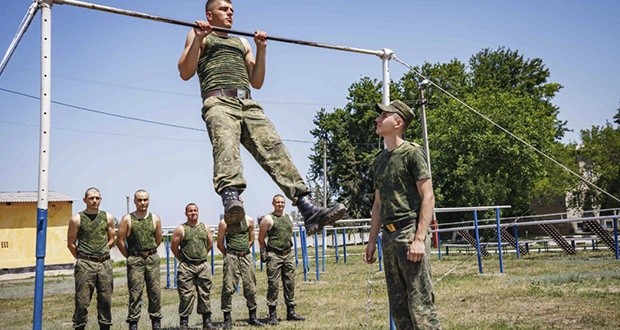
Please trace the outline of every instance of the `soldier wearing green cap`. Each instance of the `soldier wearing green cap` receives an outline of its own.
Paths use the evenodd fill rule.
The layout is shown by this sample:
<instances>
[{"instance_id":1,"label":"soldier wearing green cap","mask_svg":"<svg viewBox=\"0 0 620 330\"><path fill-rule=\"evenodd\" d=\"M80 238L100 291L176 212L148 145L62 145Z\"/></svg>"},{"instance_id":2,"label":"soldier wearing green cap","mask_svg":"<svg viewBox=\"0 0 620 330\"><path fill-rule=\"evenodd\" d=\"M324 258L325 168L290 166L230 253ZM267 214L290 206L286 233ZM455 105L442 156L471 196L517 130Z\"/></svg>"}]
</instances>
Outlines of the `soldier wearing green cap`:
<instances>
[{"instance_id":1,"label":"soldier wearing green cap","mask_svg":"<svg viewBox=\"0 0 620 330\"><path fill-rule=\"evenodd\" d=\"M434 196L430 174L426 160L427 156L419 145L406 141L401 137L415 116L411 108L401 101L396 100L387 105L377 103L376 108L379 114L375 121L377 134L384 138L386 148L382 150L376 155L373 166L375 195L371 216L371 226L368 244L365 251L364 258L367 263L373 263L375 259L376 241L380 230L382 230L382 244L390 310L397 329L440 329L440 324L435 307L429 256L430 252L429 225L432 219L434 206Z\"/></svg>"}]
</instances>

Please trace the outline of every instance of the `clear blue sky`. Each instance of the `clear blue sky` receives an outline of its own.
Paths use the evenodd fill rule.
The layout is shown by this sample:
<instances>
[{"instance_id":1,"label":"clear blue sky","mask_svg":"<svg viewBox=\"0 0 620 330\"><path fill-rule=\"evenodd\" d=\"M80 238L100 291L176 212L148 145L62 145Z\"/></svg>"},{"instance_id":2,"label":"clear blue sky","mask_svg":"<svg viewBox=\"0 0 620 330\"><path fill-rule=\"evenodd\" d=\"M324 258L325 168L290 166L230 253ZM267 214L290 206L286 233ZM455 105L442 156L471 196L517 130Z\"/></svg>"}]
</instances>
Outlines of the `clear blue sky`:
<instances>
[{"instance_id":1,"label":"clear blue sky","mask_svg":"<svg viewBox=\"0 0 620 330\"><path fill-rule=\"evenodd\" d=\"M560 116L574 132L567 135L565 142L578 140L578 131L610 121L620 105L620 38L620 1L380 1L262 0L235 2L235 30L251 32L259 28L274 36L375 50L390 47L401 60L411 65L449 61L454 58L467 62L470 56L487 47L505 46L530 58L541 58L552 73L550 81L565 85L553 102L560 108ZM81 211L83 191L90 186L101 188L104 197L102 207L120 218L126 211L125 197L141 187L151 192L151 211L160 214L166 227L184 222L183 207L189 202L196 202L200 208L202 221L215 225L222 210L220 198L213 191L211 148L206 132L167 127L98 114L61 105L52 104L52 139L49 189L75 197L74 212ZM197 77L186 83L179 78L176 66L188 28L64 5L54 5L52 17L52 101L104 112L200 129L206 128L200 117L200 102ZM365 76L381 79L381 60L373 56L274 42L268 44L266 82L261 90L253 91L254 98L260 100L288 147L303 177L308 173L311 144L297 141L311 141L312 119L321 107L331 110L345 105L348 86ZM38 100L0 90L0 191L37 191L38 184L39 128L40 109ZM0 88L38 97L40 90L40 14L37 14L0 79ZM95 3L189 21L204 18L204 3L200 1L127 1L97 0ZM243 155L248 188L243 195L249 215L255 216L271 211L270 199L279 189L245 151ZM0 51L4 54L31 2L20 0L3 0L0 15ZM393 60L390 65L391 78L398 80L408 69ZM289 202L286 211L294 210Z\"/></svg>"}]
</instances>

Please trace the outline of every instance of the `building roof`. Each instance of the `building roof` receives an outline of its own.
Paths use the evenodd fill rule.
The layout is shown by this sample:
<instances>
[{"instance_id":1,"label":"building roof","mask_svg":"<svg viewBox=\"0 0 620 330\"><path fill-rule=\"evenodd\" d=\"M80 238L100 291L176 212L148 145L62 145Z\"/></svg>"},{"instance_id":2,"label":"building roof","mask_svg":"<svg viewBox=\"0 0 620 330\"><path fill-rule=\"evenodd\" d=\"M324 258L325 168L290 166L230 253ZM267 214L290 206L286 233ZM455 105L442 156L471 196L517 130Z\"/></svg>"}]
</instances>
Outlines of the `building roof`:
<instances>
[{"instance_id":1,"label":"building roof","mask_svg":"<svg viewBox=\"0 0 620 330\"><path fill-rule=\"evenodd\" d=\"M16 192L0 192L0 203L11 202L38 202L38 192L34 191L18 191ZM75 200L67 195L49 190L48 195L48 202L72 202Z\"/></svg>"}]
</instances>

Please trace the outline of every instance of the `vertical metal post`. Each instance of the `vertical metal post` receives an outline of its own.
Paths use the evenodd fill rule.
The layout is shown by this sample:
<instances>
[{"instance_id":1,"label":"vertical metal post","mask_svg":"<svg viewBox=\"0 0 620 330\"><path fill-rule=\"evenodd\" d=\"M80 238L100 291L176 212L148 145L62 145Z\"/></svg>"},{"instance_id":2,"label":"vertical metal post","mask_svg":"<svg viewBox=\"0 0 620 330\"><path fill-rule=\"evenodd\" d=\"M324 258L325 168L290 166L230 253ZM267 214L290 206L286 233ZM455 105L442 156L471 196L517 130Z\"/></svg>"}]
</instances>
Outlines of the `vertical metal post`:
<instances>
[{"instance_id":1,"label":"vertical metal post","mask_svg":"<svg viewBox=\"0 0 620 330\"><path fill-rule=\"evenodd\" d=\"M322 267L321 269L323 273L325 270L325 264L326 238L326 230L324 227L322 230L322 252L321 256L322 262Z\"/></svg>"},{"instance_id":2,"label":"vertical metal post","mask_svg":"<svg viewBox=\"0 0 620 330\"><path fill-rule=\"evenodd\" d=\"M520 257L520 247L518 235L518 227L515 223L513 226L513 231L515 239L516 245L516 254L518 260Z\"/></svg>"},{"instance_id":3,"label":"vertical metal post","mask_svg":"<svg viewBox=\"0 0 620 330\"><path fill-rule=\"evenodd\" d=\"M497 240L498 247L499 263L500 269L500 273L504 273L503 257L502 252L501 228L500 225L500 210L501 209L497 208L495 209L496 219Z\"/></svg>"},{"instance_id":4,"label":"vertical metal post","mask_svg":"<svg viewBox=\"0 0 620 330\"><path fill-rule=\"evenodd\" d=\"M319 261L319 254L318 239L318 235L315 231L314 235L315 255L315 266L316 280L319 281L320 281Z\"/></svg>"},{"instance_id":5,"label":"vertical metal post","mask_svg":"<svg viewBox=\"0 0 620 330\"><path fill-rule=\"evenodd\" d=\"M297 233L295 232L293 232L293 244L295 252L294 254L295 258L295 266L297 269L299 261L298 256L297 238Z\"/></svg>"},{"instance_id":6,"label":"vertical metal post","mask_svg":"<svg viewBox=\"0 0 620 330\"><path fill-rule=\"evenodd\" d=\"M616 259L620 259L619 241L618 236L618 218L616 217L617 218L613 218L614 239L615 247L615 255Z\"/></svg>"},{"instance_id":7,"label":"vertical metal post","mask_svg":"<svg viewBox=\"0 0 620 330\"><path fill-rule=\"evenodd\" d=\"M1 76L11 57L24 34L27 30L34 16L39 8L37 1L33 1L20 25L16 34L10 44L0 64L0 74Z\"/></svg>"},{"instance_id":8,"label":"vertical metal post","mask_svg":"<svg viewBox=\"0 0 620 330\"><path fill-rule=\"evenodd\" d=\"M381 56L382 62L383 73L382 94L382 104L386 104L386 105L390 103L390 86L389 61L394 57L392 49L382 48L383 56Z\"/></svg>"},{"instance_id":9,"label":"vertical metal post","mask_svg":"<svg viewBox=\"0 0 620 330\"><path fill-rule=\"evenodd\" d=\"M382 237L382 236L383 235L378 235L377 239L377 243L378 257L379 271L382 271L383 259Z\"/></svg>"},{"instance_id":10,"label":"vertical metal post","mask_svg":"<svg viewBox=\"0 0 620 330\"><path fill-rule=\"evenodd\" d=\"M326 144L327 144L325 139L323 139L323 191L323 206L327 208L327 148Z\"/></svg>"},{"instance_id":11,"label":"vertical metal post","mask_svg":"<svg viewBox=\"0 0 620 330\"><path fill-rule=\"evenodd\" d=\"M334 232L333 236L334 242L335 258L335 262L338 263L339 259L338 239L337 233L337 229L335 228L334 228Z\"/></svg>"},{"instance_id":12,"label":"vertical metal post","mask_svg":"<svg viewBox=\"0 0 620 330\"><path fill-rule=\"evenodd\" d=\"M48 214L48 191L49 169L51 113L51 12L52 0L47 0L40 3L41 13L41 91L40 106L41 110L40 127L40 147L38 181L38 196L37 217L36 221L37 227L36 238L37 236L36 249L36 269L33 316L33 329L42 329L42 320L44 285L44 278L46 247L46 237Z\"/></svg>"},{"instance_id":13,"label":"vertical metal post","mask_svg":"<svg viewBox=\"0 0 620 330\"><path fill-rule=\"evenodd\" d=\"M481 256L480 240L479 236L478 219L477 210L474 210L474 226L475 236L477 255L478 263L479 273L483 273L482 263Z\"/></svg>"},{"instance_id":14,"label":"vertical metal post","mask_svg":"<svg viewBox=\"0 0 620 330\"><path fill-rule=\"evenodd\" d=\"M345 263L346 265L347 259L347 246L346 233L346 229L343 228L343 234L342 232L343 242L343 263Z\"/></svg>"},{"instance_id":15,"label":"vertical metal post","mask_svg":"<svg viewBox=\"0 0 620 330\"><path fill-rule=\"evenodd\" d=\"M166 261L166 288L170 289L170 237L169 235L165 237Z\"/></svg>"}]
</instances>

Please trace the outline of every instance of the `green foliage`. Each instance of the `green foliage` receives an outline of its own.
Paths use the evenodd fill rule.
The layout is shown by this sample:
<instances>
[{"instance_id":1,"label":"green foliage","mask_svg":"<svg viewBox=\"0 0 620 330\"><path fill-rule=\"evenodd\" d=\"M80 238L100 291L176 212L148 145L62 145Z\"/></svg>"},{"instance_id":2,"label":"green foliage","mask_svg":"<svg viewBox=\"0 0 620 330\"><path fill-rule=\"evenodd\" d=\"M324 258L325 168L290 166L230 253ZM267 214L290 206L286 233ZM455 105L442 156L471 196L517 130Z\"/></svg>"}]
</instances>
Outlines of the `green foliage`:
<instances>
[{"instance_id":1,"label":"green foliage","mask_svg":"<svg viewBox=\"0 0 620 330\"><path fill-rule=\"evenodd\" d=\"M505 215L520 215L528 213L533 199L550 197L567 189L572 182L560 168L511 135L481 117L486 117L542 152L572 163L571 148L563 146L558 142L566 130L565 123L558 120L558 109L550 101L561 88L559 84L546 82L550 74L540 59L527 59L517 52L501 47L495 50L485 49L470 58L469 67L455 59L448 63L426 64L407 73L397 82L391 85L391 99L400 99L414 108L419 102L420 96L418 72L432 80L435 85L429 86L425 92L429 147L437 205L447 207L482 205L512 205ZM374 132L374 104L381 101L381 86L379 81L363 78L349 88L348 104L344 108L328 113L323 109L317 114L312 132L319 142L315 145L315 155L311 156L313 180L322 178L322 149L325 142L328 149L328 177L331 195L348 205L351 217L369 217L373 192L371 167L374 156L383 146ZM405 139L422 144L421 125L412 124L408 129ZM454 96L476 111L449 96Z\"/></svg>"}]
</instances>

